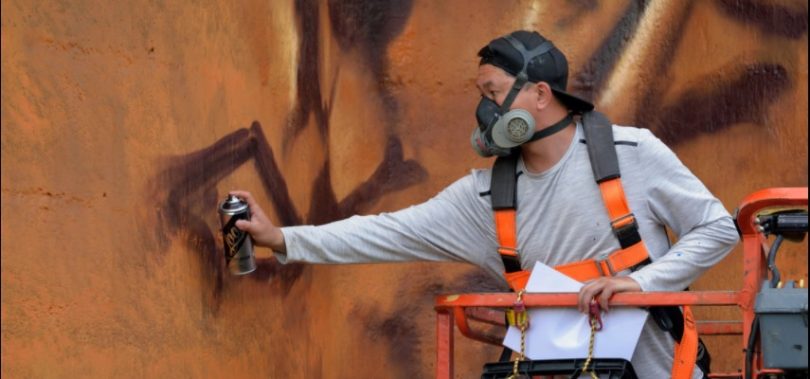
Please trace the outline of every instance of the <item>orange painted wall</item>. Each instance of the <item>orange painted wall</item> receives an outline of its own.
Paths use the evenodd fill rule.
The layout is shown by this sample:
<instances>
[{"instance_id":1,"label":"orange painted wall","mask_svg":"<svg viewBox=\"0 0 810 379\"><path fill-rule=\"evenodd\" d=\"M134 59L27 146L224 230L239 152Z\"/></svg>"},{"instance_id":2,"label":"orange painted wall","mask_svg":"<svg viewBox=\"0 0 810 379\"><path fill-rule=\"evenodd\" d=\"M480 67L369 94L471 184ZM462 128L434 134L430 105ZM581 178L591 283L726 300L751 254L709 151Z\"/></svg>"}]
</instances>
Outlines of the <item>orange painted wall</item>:
<instances>
[{"instance_id":1,"label":"orange painted wall","mask_svg":"<svg viewBox=\"0 0 810 379\"><path fill-rule=\"evenodd\" d=\"M434 297L441 293L493 289L494 283L473 267L456 264L421 264L337 266L280 266L261 248L258 273L236 278L223 271L215 206L229 189L244 188L254 192L279 224L323 223L352 214L393 210L425 200L472 168L491 164L470 151L468 139L474 124L476 51L492 38L518 28L536 28L564 49L571 63L571 89L591 99L617 123L647 127L668 142L683 160L732 211L747 193L770 186L807 186L807 2L802 0L578 1L523 1L500 4L488 1L310 1L118 2L2 1L2 373L4 377L174 377L339 378L359 376L399 378L431 377L434 369ZM477 377L482 363L496 358L499 349L457 339L457 378ZM727 289L740 283L740 252L737 248L722 264L703 276L693 288ZM782 251L783 277L807 277L806 243ZM734 338L710 339L718 369L736 370L738 347ZM703 317L727 316L723 310L700 310Z\"/></svg>"}]
</instances>

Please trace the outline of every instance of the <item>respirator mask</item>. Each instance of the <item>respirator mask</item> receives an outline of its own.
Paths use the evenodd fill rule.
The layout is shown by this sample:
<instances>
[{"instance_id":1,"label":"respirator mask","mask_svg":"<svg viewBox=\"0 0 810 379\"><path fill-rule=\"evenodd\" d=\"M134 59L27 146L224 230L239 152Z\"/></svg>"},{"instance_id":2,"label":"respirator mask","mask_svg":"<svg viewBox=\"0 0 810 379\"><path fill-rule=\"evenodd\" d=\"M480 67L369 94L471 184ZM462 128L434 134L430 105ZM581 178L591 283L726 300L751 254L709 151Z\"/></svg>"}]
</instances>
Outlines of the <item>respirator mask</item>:
<instances>
[{"instance_id":1,"label":"respirator mask","mask_svg":"<svg viewBox=\"0 0 810 379\"><path fill-rule=\"evenodd\" d=\"M482 157L498 156L507 156L519 145L545 137L565 128L573 119L573 115L569 114L565 119L539 132L535 132L535 120L528 111L521 109L510 110L512 103L525 84L529 82L527 74L527 68L530 61L554 48L550 41L546 41L530 51L526 50L521 43L510 35L504 38L523 55L523 69L517 74L515 82L501 105L483 95L476 109L476 116L478 127L473 132L471 138L471 144L474 150Z\"/></svg>"},{"instance_id":2,"label":"respirator mask","mask_svg":"<svg viewBox=\"0 0 810 379\"><path fill-rule=\"evenodd\" d=\"M513 147L518 146L526 142L532 137L535 127L535 120L528 111L522 109L508 110L522 85L518 79L501 106L491 99L482 96L476 110L476 118L479 126L473 132L471 139L473 149L482 157L509 155Z\"/></svg>"}]
</instances>

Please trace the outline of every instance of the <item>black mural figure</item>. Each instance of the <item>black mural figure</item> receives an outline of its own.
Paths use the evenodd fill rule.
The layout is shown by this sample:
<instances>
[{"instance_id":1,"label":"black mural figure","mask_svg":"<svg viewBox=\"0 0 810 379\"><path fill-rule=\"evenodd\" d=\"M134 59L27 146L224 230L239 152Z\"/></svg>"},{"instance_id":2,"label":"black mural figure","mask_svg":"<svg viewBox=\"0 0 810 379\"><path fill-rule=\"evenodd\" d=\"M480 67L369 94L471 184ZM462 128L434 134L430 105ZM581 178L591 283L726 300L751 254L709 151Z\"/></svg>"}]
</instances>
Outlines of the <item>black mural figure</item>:
<instances>
[{"instance_id":1,"label":"black mural figure","mask_svg":"<svg viewBox=\"0 0 810 379\"><path fill-rule=\"evenodd\" d=\"M403 159L401 141L391 131L399 121L397 102L385 85L387 74L386 50L388 45L402 30L410 14L411 1L366 1L356 0L328 2L332 32L342 50L354 49L360 51L378 84L374 96L383 100L388 135L383 160L372 175L339 202L332 190L328 148L329 118L334 100L334 85L327 104L323 102L324 94L320 84L319 39L319 8L323 3L315 0L296 0L295 9L299 32L297 87L296 99L283 130L282 153L288 148L312 118L321 138L319 149L325 150L326 158L313 184L310 211L305 218L298 212L276 162L274 152L257 120L248 128L239 129L225 136L210 146L189 154L165 158L160 164L161 168L150 184L149 195L156 202L157 216L156 231L162 250L167 249L171 236L183 236L188 249L199 254L202 264L204 285L202 296L208 312L216 314L224 284L224 264L218 240L219 226L216 216L216 206L222 196L216 192L217 183L251 159L282 225L321 224L366 211L385 194L406 188L427 179L427 171L415 161ZM266 282L270 277L277 277L283 294L287 293L305 268L300 264L281 265L273 259L257 261L257 271L246 277Z\"/></svg>"}]
</instances>

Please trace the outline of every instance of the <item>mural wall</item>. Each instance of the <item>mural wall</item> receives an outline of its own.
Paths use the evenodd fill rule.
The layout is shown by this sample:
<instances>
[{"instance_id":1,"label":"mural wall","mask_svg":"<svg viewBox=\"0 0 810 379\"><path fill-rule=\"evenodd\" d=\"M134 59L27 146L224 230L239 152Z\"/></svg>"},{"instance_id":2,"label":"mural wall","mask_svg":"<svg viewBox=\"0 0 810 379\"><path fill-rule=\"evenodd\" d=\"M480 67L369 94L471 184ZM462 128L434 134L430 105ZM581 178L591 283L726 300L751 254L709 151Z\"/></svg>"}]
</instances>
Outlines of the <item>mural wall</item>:
<instances>
[{"instance_id":1,"label":"mural wall","mask_svg":"<svg viewBox=\"0 0 810 379\"><path fill-rule=\"evenodd\" d=\"M519 28L539 30L567 53L571 68L570 89L594 102L618 124L644 126L660 136L732 211L748 193L769 186L807 186L807 2L802 0L599 0L493 2L489 1L396 1L332 0L103 3L8 0L2 4L2 374L11 377L204 377L339 378L359 376L401 378L432 377L434 369L434 297L449 292L502 290L498 283L470 265L421 263L341 266L280 265L267 250L258 249L259 271L246 277L232 277L224 268L215 206L231 188L253 191L278 225L321 224L349 216L395 210L425 200L473 168L492 164L474 155L467 142L475 120L477 49L495 37ZM456 339L458 378L479 376L482 363L496 359L500 349ZM695 284L696 289L730 289L741 283L741 252L739 248ZM806 242L782 251L783 278L807 278ZM737 338L718 337L708 340L718 369L736 370ZM701 309L698 317L733 317L727 309Z\"/></svg>"}]
</instances>

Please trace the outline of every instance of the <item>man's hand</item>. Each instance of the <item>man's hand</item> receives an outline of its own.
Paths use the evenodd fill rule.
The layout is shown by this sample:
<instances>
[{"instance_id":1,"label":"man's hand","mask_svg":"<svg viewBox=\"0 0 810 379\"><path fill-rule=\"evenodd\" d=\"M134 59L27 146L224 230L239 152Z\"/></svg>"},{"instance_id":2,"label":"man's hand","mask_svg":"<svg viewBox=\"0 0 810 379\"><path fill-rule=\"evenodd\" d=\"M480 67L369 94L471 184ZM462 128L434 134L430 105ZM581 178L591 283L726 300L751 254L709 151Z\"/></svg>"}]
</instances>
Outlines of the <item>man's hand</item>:
<instances>
[{"instance_id":1,"label":"man's hand","mask_svg":"<svg viewBox=\"0 0 810 379\"><path fill-rule=\"evenodd\" d=\"M235 225L239 229L248 232L257 246L262 246L271 248L274 252L286 253L286 248L283 234L280 228L274 226L250 193L246 191L236 190L229 193L246 201L250 207L251 217L251 221L243 220L238 220Z\"/></svg>"},{"instance_id":2,"label":"man's hand","mask_svg":"<svg viewBox=\"0 0 810 379\"><path fill-rule=\"evenodd\" d=\"M605 311L609 311L608 303L610 298L614 293L627 292L638 292L642 290L640 286L636 281L629 277L603 277L586 282L579 292L578 301L578 310L583 313L588 314L590 301L598 296L598 301L601 307Z\"/></svg>"}]
</instances>

